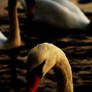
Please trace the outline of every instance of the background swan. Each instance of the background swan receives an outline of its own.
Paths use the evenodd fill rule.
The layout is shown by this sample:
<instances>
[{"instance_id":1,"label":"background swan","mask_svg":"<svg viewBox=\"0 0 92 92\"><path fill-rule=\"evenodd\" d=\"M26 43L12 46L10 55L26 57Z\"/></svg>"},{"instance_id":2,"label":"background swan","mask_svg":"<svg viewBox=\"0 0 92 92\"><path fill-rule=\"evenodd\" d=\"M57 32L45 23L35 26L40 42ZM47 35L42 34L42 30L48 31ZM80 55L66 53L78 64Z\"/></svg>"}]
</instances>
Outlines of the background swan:
<instances>
[{"instance_id":1,"label":"background swan","mask_svg":"<svg viewBox=\"0 0 92 92\"><path fill-rule=\"evenodd\" d=\"M8 39L5 35L4 37L4 35L1 31L0 34L0 49L8 49L17 47L21 45L21 42L20 31L18 19L17 12L17 4L18 0L8 0L9 14L10 30L10 34Z\"/></svg>"},{"instance_id":2,"label":"background swan","mask_svg":"<svg viewBox=\"0 0 92 92\"><path fill-rule=\"evenodd\" d=\"M73 88L72 73L71 67L67 58L63 51L54 45L49 43L41 43L43 44L39 44L32 49L30 50L28 58L28 90L30 90L26 92L36 92L36 90L37 90L40 79L42 79L48 72L48 71L54 67L55 69L56 74L57 78L57 92L73 92Z\"/></svg>"},{"instance_id":3,"label":"background swan","mask_svg":"<svg viewBox=\"0 0 92 92\"><path fill-rule=\"evenodd\" d=\"M83 28L87 26L89 26L87 25L91 22L90 21L77 6L72 3L71 1L67 0L35 0L34 9L33 8L34 20L37 21L44 22L51 25L61 28L68 28L66 29L71 28ZM25 0L29 9L29 12L31 8L32 10L32 7L28 5L33 2L29 0ZM26 4L25 5L26 7Z\"/></svg>"}]
</instances>

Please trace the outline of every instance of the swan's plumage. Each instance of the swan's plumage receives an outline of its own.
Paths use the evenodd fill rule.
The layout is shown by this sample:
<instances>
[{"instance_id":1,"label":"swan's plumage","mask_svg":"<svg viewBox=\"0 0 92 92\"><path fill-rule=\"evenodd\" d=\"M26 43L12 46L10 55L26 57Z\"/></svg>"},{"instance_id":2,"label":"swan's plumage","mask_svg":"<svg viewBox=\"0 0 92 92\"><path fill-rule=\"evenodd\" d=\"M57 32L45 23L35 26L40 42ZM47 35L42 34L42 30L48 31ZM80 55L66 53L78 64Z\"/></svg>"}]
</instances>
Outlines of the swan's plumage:
<instances>
[{"instance_id":1,"label":"swan's plumage","mask_svg":"<svg viewBox=\"0 0 92 92\"><path fill-rule=\"evenodd\" d=\"M75 5L69 0L35 0L34 10L33 14L34 12L34 18L33 20L47 23L48 24L61 28L68 28L66 29L71 28L83 28L87 27L90 23L90 21L84 14L80 9L80 8ZM24 8L26 5L26 4L24 0L21 1L24 3ZM29 7L31 7L30 5Z\"/></svg>"},{"instance_id":2,"label":"swan's plumage","mask_svg":"<svg viewBox=\"0 0 92 92\"><path fill-rule=\"evenodd\" d=\"M58 70L55 72L59 73L58 72L60 73L56 75L58 79L57 82L58 86L57 84L57 92L73 92L73 85L72 76L72 72L71 67L67 58L64 52L59 48L52 44L48 43L41 43L43 44L39 44L30 50L28 57L28 70L29 68L28 72L29 76L28 75L29 79L28 81L29 83L31 79L32 81L32 77L33 75L33 78L35 73L38 77L43 78L49 71L51 69L54 67ZM30 84L29 87L31 88ZM59 78L58 76L59 74ZM31 92L33 92L32 90ZM35 90L34 92L36 92ZM38 72L35 72L36 71ZM34 81L35 83L35 80Z\"/></svg>"},{"instance_id":3,"label":"swan's plumage","mask_svg":"<svg viewBox=\"0 0 92 92\"><path fill-rule=\"evenodd\" d=\"M58 62L67 62L69 65L69 63L64 52L59 48L54 45L50 43L41 43L43 44L39 44L33 48L29 51L29 56L28 57L30 58L28 62L31 70L32 70L33 67L38 67L35 65L39 65L45 60L47 60L45 61L49 63L49 64L47 67L49 67L50 64L50 66L51 67L52 65L52 67ZM49 72L45 70L47 69L43 70L43 72L46 71L44 72ZM62 57L62 61L61 59Z\"/></svg>"},{"instance_id":4,"label":"swan's plumage","mask_svg":"<svg viewBox=\"0 0 92 92\"><path fill-rule=\"evenodd\" d=\"M7 40L7 37L4 36L2 32L0 32L0 48L2 48Z\"/></svg>"},{"instance_id":5,"label":"swan's plumage","mask_svg":"<svg viewBox=\"0 0 92 92\"><path fill-rule=\"evenodd\" d=\"M34 1L36 2L34 9L34 19L40 21L45 22L49 24L53 25L57 27L72 28L82 28L86 26L90 23L89 19L84 15L80 9L71 2L67 0L38 0Z\"/></svg>"}]
</instances>

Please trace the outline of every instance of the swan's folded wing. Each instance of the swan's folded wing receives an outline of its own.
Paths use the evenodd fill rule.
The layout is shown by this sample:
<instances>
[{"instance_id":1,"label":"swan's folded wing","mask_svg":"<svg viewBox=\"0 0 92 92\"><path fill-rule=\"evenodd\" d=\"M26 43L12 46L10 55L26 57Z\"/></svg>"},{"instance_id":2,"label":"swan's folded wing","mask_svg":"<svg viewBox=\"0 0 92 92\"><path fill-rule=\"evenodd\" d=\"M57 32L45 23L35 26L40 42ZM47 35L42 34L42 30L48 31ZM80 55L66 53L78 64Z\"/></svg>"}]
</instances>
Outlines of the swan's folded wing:
<instances>
[{"instance_id":1,"label":"swan's folded wing","mask_svg":"<svg viewBox=\"0 0 92 92\"><path fill-rule=\"evenodd\" d=\"M5 43L7 39L3 34L4 33L0 32L0 47Z\"/></svg>"}]
</instances>

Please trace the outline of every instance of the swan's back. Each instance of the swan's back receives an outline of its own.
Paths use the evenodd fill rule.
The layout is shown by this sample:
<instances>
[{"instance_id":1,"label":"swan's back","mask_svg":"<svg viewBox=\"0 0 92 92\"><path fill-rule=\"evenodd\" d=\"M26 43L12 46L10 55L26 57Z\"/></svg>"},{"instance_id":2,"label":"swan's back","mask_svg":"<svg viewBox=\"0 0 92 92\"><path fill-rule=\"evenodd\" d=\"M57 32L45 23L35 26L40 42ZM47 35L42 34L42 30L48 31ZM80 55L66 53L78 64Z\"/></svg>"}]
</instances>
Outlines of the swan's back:
<instances>
[{"instance_id":1,"label":"swan's back","mask_svg":"<svg viewBox=\"0 0 92 92\"><path fill-rule=\"evenodd\" d=\"M68 10L73 14L74 14L78 17L79 15L79 18L83 20L88 23L89 23L89 20L88 19L83 13L80 9L80 8L73 4L71 1L67 0L53 0L51 1L55 1L61 4L62 6L68 8L66 9L70 9Z\"/></svg>"},{"instance_id":2,"label":"swan's back","mask_svg":"<svg viewBox=\"0 0 92 92\"><path fill-rule=\"evenodd\" d=\"M36 2L34 10L34 16L35 20L42 21L40 22L45 22L52 25L59 27L70 28L81 28L87 26L90 22L88 18L83 14L79 8L69 1L67 0L36 0Z\"/></svg>"},{"instance_id":3,"label":"swan's back","mask_svg":"<svg viewBox=\"0 0 92 92\"><path fill-rule=\"evenodd\" d=\"M70 11L72 15L76 16L76 20L77 19L80 21L81 25L84 23L84 26L90 23L90 21L84 14L80 9L80 8L73 4L71 1L67 0L57 0L55 1L60 3L60 4L68 9L70 10L68 11Z\"/></svg>"}]
</instances>

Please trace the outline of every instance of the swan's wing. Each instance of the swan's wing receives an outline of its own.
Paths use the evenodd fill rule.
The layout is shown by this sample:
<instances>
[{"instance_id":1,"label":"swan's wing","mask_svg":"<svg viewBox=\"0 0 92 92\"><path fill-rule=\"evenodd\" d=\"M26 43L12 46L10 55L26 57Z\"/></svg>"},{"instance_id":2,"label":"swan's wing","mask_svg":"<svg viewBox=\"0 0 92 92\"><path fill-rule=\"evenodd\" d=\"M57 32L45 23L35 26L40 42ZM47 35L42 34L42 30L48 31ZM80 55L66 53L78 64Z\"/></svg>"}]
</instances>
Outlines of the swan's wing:
<instances>
[{"instance_id":1,"label":"swan's wing","mask_svg":"<svg viewBox=\"0 0 92 92\"><path fill-rule=\"evenodd\" d=\"M0 32L0 47L4 45L4 44L7 40L7 38L2 34L4 33Z\"/></svg>"},{"instance_id":2,"label":"swan's wing","mask_svg":"<svg viewBox=\"0 0 92 92\"><path fill-rule=\"evenodd\" d=\"M50 0L36 0L36 2L34 10L34 19L39 21L51 24L55 26L57 26L61 21L63 17L63 14L65 14L61 12L63 12L62 8L60 8L60 5L58 3L54 2L53 2Z\"/></svg>"},{"instance_id":3,"label":"swan's wing","mask_svg":"<svg viewBox=\"0 0 92 92\"><path fill-rule=\"evenodd\" d=\"M76 28L80 28L85 26L89 24L89 20L85 17L83 13L81 13L81 12L78 8L79 13L77 12L78 13L74 12L77 11L77 7L71 3L64 3L64 2L65 1L61 0L62 2L62 3L57 2L52 0L36 0L36 4L35 6L34 13L35 19L38 19L40 21L46 22L55 26L59 27ZM68 8L69 7L71 8ZM73 9L74 8L76 9Z\"/></svg>"},{"instance_id":4,"label":"swan's wing","mask_svg":"<svg viewBox=\"0 0 92 92\"><path fill-rule=\"evenodd\" d=\"M75 5L70 1L68 0L51 0L54 1L67 8L71 11L77 13L82 11Z\"/></svg>"},{"instance_id":5,"label":"swan's wing","mask_svg":"<svg viewBox=\"0 0 92 92\"><path fill-rule=\"evenodd\" d=\"M68 8L66 9L70 9L68 10L72 13L70 14L75 13L77 16L78 17L88 23L89 23L89 20L88 19L80 9L80 8L73 4L71 1L67 0L53 0L61 4L62 6Z\"/></svg>"},{"instance_id":6,"label":"swan's wing","mask_svg":"<svg viewBox=\"0 0 92 92\"><path fill-rule=\"evenodd\" d=\"M4 36L2 32L0 32L0 39L8 40L6 39L8 38Z\"/></svg>"}]
</instances>

